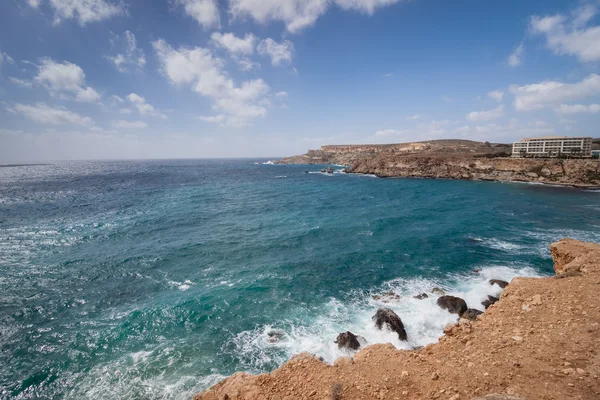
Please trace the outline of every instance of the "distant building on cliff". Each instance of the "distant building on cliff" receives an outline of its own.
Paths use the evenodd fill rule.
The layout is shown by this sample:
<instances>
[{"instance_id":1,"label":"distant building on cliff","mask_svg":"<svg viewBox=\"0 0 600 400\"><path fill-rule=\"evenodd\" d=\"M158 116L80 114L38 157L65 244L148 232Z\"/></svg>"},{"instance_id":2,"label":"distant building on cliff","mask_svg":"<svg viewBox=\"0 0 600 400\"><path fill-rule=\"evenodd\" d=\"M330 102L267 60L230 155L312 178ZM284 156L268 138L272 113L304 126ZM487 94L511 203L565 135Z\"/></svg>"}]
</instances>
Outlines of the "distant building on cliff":
<instances>
[{"instance_id":1,"label":"distant building on cliff","mask_svg":"<svg viewBox=\"0 0 600 400\"><path fill-rule=\"evenodd\" d=\"M579 158L587 158L592 157L592 137L586 137L546 136L548 137L530 138L524 138L519 142L513 143L512 157L521 158L539 157L544 158L552 157Z\"/></svg>"}]
</instances>

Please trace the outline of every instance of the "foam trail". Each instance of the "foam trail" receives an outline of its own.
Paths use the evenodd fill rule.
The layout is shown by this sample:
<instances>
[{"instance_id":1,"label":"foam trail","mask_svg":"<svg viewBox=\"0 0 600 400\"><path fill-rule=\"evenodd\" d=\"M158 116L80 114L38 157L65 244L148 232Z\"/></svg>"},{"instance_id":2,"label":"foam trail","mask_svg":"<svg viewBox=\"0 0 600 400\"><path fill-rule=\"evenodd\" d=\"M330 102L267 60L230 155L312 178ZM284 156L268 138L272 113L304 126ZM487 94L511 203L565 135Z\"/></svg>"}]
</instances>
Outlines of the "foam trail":
<instances>
[{"instance_id":1,"label":"foam trail","mask_svg":"<svg viewBox=\"0 0 600 400\"><path fill-rule=\"evenodd\" d=\"M481 303L489 295L498 296L502 290L496 285L489 285L489 279L499 279L509 281L518 276L534 277L539 275L530 267L510 267L498 266L482 268L480 273L451 276L444 284L430 279L397 279L387 282L378 288L367 292L356 293L349 302L344 303L334 297L324 306L320 313L308 321L302 318L284 321L277 325L264 326L238 334L232 339L236 352L245 368L254 372L264 371L274 364L279 365L294 355L303 352L308 352L323 358L327 362L332 363L339 357L352 355L339 349L334 341L340 332L350 331L365 338L369 344L390 343L399 349L409 349L437 342L447 324L456 322L459 317L442 310L436 303L438 296L431 294L432 287L440 287L449 295L453 295L465 299L469 307L484 311L484 307ZM396 333L378 330L371 319L379 307L391 308L401 317L408 335L408 342L399 341ZM386 293L391 291L402 296L399 301L386 302L374 300L371 295ZM428 293L429 297L421 301L413 297L421 293Z\"/></svg>"}]
</instances>

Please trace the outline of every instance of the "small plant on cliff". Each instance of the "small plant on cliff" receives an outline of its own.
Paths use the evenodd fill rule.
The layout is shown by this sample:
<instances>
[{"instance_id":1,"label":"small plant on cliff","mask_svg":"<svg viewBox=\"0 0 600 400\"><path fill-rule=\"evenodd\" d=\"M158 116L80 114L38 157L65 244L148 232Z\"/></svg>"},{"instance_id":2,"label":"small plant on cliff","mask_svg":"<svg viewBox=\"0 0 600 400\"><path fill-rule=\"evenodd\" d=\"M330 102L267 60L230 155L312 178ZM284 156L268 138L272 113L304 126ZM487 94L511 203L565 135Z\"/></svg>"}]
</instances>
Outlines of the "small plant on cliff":
<instances>
[{"instance_id":1,"label":"small plant on cliff","mask_svg":"<svg viewBox=\"0 0 600 400\"><path fill-rule=\"evenodd\" d=\"M341 400L342 398L343 386L339 383L334 383L331 388L330 399L333 400Z\"/></svg>"}]
</instances>

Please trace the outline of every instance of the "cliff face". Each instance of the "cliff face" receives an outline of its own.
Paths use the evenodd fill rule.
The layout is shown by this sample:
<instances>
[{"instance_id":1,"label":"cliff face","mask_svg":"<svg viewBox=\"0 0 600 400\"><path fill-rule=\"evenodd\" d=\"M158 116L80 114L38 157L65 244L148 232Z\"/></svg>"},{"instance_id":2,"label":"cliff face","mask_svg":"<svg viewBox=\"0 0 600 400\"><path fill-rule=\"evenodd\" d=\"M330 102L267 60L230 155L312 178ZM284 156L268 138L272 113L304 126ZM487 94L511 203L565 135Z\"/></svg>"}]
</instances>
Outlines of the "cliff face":
<instances>
[{"instance_id":1,"label":"cliff face","mask_svg":"<svg viewBox=\"0 0 600 400\"><path fill-rule=\"evenodd\" d=\"M585 187L600 187L600 164L599 160L583 159L572 159L568 160L550 159L487 158L461 157L447 157L443 156L427 157L412 156L398 157L387 155L381 155L373 157L360 159L354 162L348 170L354 173L372 174L382 177L415 177L461 179L536 182L550 184L555 184Z\"/></svg>"},{"instance_id":2,"label":"cliff face","mask_svg":"<svg viewBox=\"0 0 600 400\"><path fill-rule=\"evenodd\" d=\"M533 182L584 187L600 187L600 161L589 159L522 159L506 157L510 151L509 145L476 142L461 140L439 140L437 141L407 143L388 145L368 145L324 146L319 150L311 150L306 155L290 157L276 162L282 164L333 164L349 166L348 171L353 173L372 174L382 177L414 177L483 180L514 181Z\"/></svg>"},{"instance_id":3,"label":"cliff face","mask_svg":"<svg viewBox=\"0 0 600 400\"><path fill-rule=\"evenodd\" d=\"M340 399L446 399L452 400L485 399L507 400L516 399L567 399L590 400L600 398L600 301L596 295L600 286L600 245L566 239L551 245L557 276L547 278L515 278L504 290L499 300L474 322L464 321L448 326L440 342L415 351L396 350L392 345L375 345L366 347L351 358L342 358L329 366L310 354L299 354L273 373L256 376L238 373L196 396L195 400Z\"/></svg>"}]
</instances>

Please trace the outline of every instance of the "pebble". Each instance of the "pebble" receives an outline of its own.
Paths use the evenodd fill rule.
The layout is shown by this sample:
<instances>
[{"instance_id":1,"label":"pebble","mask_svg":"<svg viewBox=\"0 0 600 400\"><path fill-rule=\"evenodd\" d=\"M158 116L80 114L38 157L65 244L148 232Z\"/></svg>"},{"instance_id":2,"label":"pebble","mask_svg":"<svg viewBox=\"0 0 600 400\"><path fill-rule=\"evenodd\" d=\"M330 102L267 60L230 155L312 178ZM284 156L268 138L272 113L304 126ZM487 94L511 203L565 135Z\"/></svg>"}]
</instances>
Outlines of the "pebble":
<instances>
[{"instance_id":1,"label":"pebble","mask_svg":"<svg viewBox=\"0 0 600 400\"><path fill-rule=\"evenodd\" d=\"M403 372L402 370L401 376L403 377L407 377L409 375L408 371L404 370Z\"/></svg>"},{"instance_id":2,"label":"pebble","mask_svg":"<svg viewBox=\"0 0 600 400\"><path fill-rule=\"evenodd\" d=\"M524 339L520 336L513 336L512 339L517 342L520 342Z\"/></svg>"},{"instance_id":3,"label":"pebble","mask_svg":"<svg viewBox=\"0 0 600 400\"><path fill-rule=\"evenodd\" d=\"M456 393L458 394L456 394L449 398L451 399L448 400L459 400L460 398L460 394Z\"/></svg>"},{"instance_id":4,"label":"pebble","mask_svg":"<svg viewBox=\"0 0 600 400\"><path fill-rule=\"evenodd\" d=\"M586 374L586 371L585 370L581 368L577 368L576 370L578 374L582 375Z\"/></svg>"},{"instance_id":5,"label":"pebble","mask_svg":"<svg viewBox=\"0 0 600 400\"><path fill-rule=\"evenodd\" d=\"M434 372L431 377L432 380L437 380L439 377L438 373L436 372Z\"/></svg>"}]
</instances>

